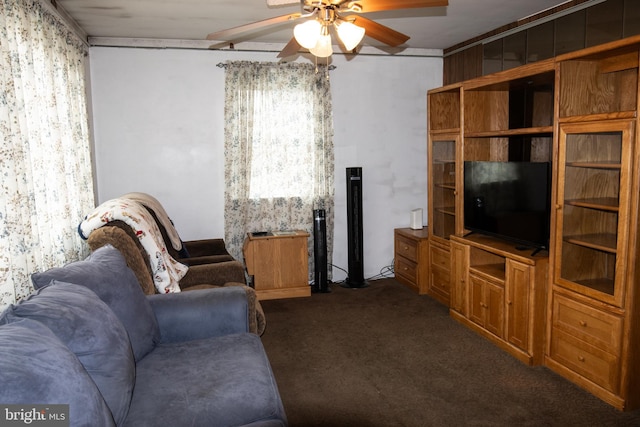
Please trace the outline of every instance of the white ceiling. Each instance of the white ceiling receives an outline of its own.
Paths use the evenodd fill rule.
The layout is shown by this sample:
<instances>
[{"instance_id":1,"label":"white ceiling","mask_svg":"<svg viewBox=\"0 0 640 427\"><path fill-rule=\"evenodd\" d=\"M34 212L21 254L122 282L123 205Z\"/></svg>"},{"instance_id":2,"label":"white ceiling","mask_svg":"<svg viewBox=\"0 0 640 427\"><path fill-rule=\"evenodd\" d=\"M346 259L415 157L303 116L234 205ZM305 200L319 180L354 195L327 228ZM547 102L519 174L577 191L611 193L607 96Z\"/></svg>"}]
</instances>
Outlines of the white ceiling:
<instances>
[{"instance_id":1,"label":"white ceiling","mask_svg":"<svg viewBox=\"0 0 640 427\"><path fill-rule=\"evenodd\" d=\"M299 6L268 7L265 0L56 0L57 4L63 8L91 38L112 38L194 40L204 40L209 33L277 16L300 11ZM449 6L370 13L365 16L411 37L403 48L430 49L444 49L525 17L565 2L565 0L449 0ZM246 42L285 44L292 38L293 23L287 22L258 32L248 33L244 39L232 40L235 44ZM379 46L378 42L370 38L365 38L365 45Z\"/></svg>"}]
</instances>

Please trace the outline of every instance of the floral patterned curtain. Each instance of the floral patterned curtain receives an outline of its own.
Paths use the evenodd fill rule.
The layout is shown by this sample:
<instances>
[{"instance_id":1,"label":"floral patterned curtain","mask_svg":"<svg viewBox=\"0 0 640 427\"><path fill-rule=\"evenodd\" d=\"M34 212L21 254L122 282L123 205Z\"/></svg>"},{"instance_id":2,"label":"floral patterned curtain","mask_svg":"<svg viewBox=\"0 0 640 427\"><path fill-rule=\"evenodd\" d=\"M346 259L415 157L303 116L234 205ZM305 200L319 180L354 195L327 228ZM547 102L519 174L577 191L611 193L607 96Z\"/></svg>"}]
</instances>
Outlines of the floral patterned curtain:
<instances>
[{"instance_id":1,"label":"floral patterned curtain","mask_svg":"<svg viewBox=\"0 0 640 427\"><path fill-rule=\"evenodd\" d=\"M87 249L76 230L83 214L94 207L93 184L85 90L85 48L77 37L35 0L0 0L0 133L2 140L0 147L0 308L21 299L32 291L30 273L76 260L86 255Z\"/></svg>"},{"instance_id":2,"label":"floral patterned curtain","mask_svg":"<svg viewBox=\"0 0 640 427\"><path fill-rule=\"evenodd\" d=\"M229 251L237 259L242 260L242 246L247 232L262 231L302 230L309 231L310 277L313 278L313 209L324 209L326 214L328 264L331 265L333 239L334 177L333 131L330 86L327 72L320 72L311 64L286 63L228 62L226 67L225 92L225 240Z\"/></svg>"}]
</instances>

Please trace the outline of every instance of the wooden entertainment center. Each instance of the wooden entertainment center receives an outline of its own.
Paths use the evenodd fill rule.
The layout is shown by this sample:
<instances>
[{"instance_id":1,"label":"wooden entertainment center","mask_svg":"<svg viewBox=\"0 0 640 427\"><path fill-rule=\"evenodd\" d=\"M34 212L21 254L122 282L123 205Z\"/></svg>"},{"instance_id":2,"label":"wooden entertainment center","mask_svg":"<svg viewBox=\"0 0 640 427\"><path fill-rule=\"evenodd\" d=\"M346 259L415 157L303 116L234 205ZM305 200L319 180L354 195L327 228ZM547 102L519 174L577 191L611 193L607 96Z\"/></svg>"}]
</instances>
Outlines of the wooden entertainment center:
<instances>
[{"instance_id":1,"label":"wooden entertainment center","mask_svg":"<svg viewBox=\"0 0 640 427\"><path fill-rule=\"evenodd\" d=\"M450 315L527 364L546 366L620 410L640 409L640 269L638 232L640 203L639 92L640 35L627 38L428 91L429 249L430 269L436 261L441 274L429 276L428 294L450 305ZM512 242L467 231L464 224L464 161L509 161L552 162L549 249L533 255ZM431 294L429 289L449 289L449 295ZM442 266L443 257L450 263Z\"/></svg>"}]
</instances>

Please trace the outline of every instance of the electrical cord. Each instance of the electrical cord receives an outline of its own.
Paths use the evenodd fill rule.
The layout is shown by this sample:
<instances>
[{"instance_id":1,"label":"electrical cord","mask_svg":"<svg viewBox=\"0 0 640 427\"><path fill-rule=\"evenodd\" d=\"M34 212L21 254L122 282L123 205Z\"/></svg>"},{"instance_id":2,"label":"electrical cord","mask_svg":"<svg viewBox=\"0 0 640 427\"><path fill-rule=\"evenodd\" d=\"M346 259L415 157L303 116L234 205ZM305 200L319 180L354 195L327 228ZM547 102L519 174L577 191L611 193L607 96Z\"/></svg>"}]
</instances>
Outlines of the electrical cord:
<instances>
[{"instance_id":1,"label":"electrical cord","mask_svg":"<svg viewBox=\"0 0 640 427\"><path fill-rule=\"evenodd\" d=\"M372 280L384 278L390 278L395 276L393 261L391 265L388 265L381 268L380 273L365 280Z\"/></svg>"},{"instance_id":2,"label":"electrical cord","mask_svg":"<svg viewBox=\"0 0 640 427\"><path fill-rule=\"evenodd\" d=\"M385 266L381 268L378 274L365 279L366 281L379 279L384 278L391 278L395 276L394 267L394 260L392 260L390 265ZM346 282L348 278L348 271L336 265L332 264L331 263L331 267L340 270L345 273L347 277L340 281L330 283L332 284L336 284L340 285Z\"/></svg>"}]
</instances>

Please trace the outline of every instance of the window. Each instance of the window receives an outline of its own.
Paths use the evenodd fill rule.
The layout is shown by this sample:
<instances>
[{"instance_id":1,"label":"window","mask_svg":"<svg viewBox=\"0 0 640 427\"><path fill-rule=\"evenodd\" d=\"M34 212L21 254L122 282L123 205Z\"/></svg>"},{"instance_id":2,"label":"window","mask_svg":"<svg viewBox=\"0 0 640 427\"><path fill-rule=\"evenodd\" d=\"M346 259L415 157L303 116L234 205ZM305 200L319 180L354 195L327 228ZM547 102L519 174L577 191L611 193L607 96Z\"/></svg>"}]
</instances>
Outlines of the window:
<instances>
[{"instance_id":1,"label":"window","mask_svg":"<svg viewBox=\"0 0 640 427\"><path fill-rule=\"evenodd\" d=\"M260 231L305 230L311 233L313 225L313 209L325 209L327 221L327 253L331 254L333 216L334 176L330 85L326 74L317 72L312 64L285 64L242 62L228 62L226 66L225 92L225 239L229 250L236 259L242 259L242 246L247 232Z\"/></svg>"},{"instance_id":2,"label":"window","mask_svg":"<svg viewBox=\"0 0 640 427\"><path fill-rule=\"evenodd\" d=\"M295 89L284 89L288 94L281 98L278 91L268 91L255 94L256 101L253 115L258 118L254 124L252 147L250 186L249 197L253 199L289 197L313 198L313 175L309 173L314 141L313 105L309 101L309 97L307 91L299 91ZM291 105L295 105L296 122L289 123ZM265 111L269 115L267 120L260 119ZM288 100L289 105L279 101L283 98Z\"/></svg>"}]
</instances>

